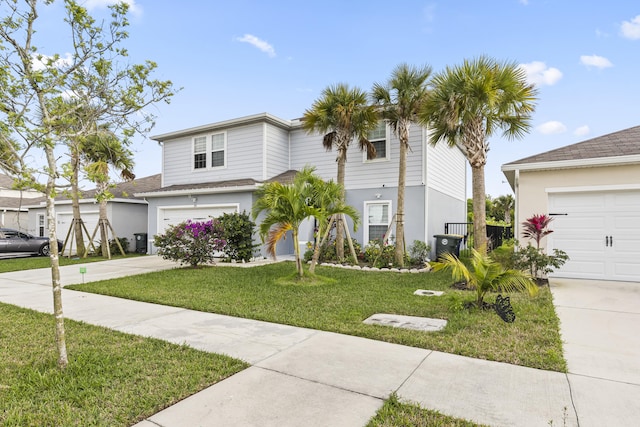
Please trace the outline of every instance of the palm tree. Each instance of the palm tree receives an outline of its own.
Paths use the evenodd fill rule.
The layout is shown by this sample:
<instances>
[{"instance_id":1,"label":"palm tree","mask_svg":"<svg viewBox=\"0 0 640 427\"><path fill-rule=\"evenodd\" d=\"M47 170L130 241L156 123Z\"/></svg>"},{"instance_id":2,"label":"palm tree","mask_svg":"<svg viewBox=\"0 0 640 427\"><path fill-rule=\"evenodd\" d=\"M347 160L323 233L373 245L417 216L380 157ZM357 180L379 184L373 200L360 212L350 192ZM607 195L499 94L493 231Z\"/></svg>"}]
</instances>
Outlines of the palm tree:
<instances>
[{"instance_id":1,"label":"palm tree","mask_svg":"<svg viewBox=\"0 0 640 427\"><path fill-rule=\"evenodd\" d=\"M404 234L404 218L406 167L407 152L410 148L409 143L409 133L411 122L416 120L417 115L427 100L428 94L428 80L432 71L430 66L425 66L420 68L401 63L395 68L386 84L375 83L372 90L372 96L374 103L380 106L383 119L387 121L398 138L400 143L396 224L395 263L404 266L405 243Z\"/></svg>"},{"instance_id":2,"label":"palm tree","mask_svg":"<svg viewBox=\"0 0 640 427\"><path fill-rule=\"evenodd\" d=\"M476 291L476 306L481 309L484 305L484 297L488 291L501 291L510 292L527 290L532 296L538 293L538 288L530 275L522 271L513 269L506 269L487 255L472 248L472 255L467 264L449 252L441 255L441 261L432 264L433 270L438 271L442 270L449 271L455 281L465 280L467 285Z\"/></svg>"},{"instance_id":3,"label":"palm tree","mask_svg":"<svg viewBox=\"0 0 640 427\"><path fill-rule=\"evenodd\" d=\"M375 155L375 147L367 140L367 134L376 127L378 118L374 106L368 104L367 93L356 87L351 88L346 84L338 84L324 89L320 98L315 101L310 109L306 110L303 117L302 126L308 133L317 132L324 134L323 145L328 152L335 148L337 152L337 183L343 187L341 198L344 202L345 168L347 157L347 150L352 140L357 139L361 151L366 151L371 156ZM337 220L336 248L338 258L344 258L344 241L342 221Z\"/></svg>"},{"instance_id":4,"label":"palm tree","mask_svg":"<svg viewBox=\"0 0 640 427\"><path fill-rule=\"evenodd\" d=\"M332 196L341 195L342 188L332 183L326 183L316 176L312 167L305 167L302 171L298 172L291 184L284 184L277 182L265 183L257 192L258 198L253 206L252 215L255 220L261 212L266 211L266 215L259 227L260 236L266 243L267 253L275 257L277 242L291 230L294 248L297 272L300 277L304 275L298 240L299 228L302 222L311 217L316 217L322 222L328 217L329 212L336 213L332 210L334 206L340 206L341 201L334 205L328 202ZM340 213L354 214L354 223L357 222L357 213L353 209L343 208ZM319 206L325 202L326 206Z\"/></svg>"},{"instance_id":5,"label":"palm tree","mask_svg":"<svg viewBox=\"0 0 640 427\"><path fill-rule=\"evenodd\" d=\"M318 223L317 238L310 266L308 272L313 273L319 258L321 246L324 240L319 237L329 233L330 220L331 216L346 215L353 219L355 229L359 222L359 216L358 211L351 206L344 203L341 198L343 191L342 186L331 180L325 182L314 174L309 181L313 190L313 197L310 201L317 209L315 217Z\"/></svg>"},{"instance_id":6,"label":"palm tree","mask_svg":"<svg viewBox=\"0 0 640 427\"><path fill-rule=\"evenodd\" d=\"M488 138L501 129L503 136L509 139L519 138L529 131L531 116L534 111L537 92L533 85L527 84L524 70L512 62L500 63L494 59L484 56L471 60L465 60L463 64L452 68L448 67L432 79L433 88L430 97L420 115L421 123L431 127L430 142L434 144L445 140L450 146L461 145L472 169L473 208L474 222L474 247L479 250L486 250L487 238L486 234L485 189L484 169L489 148Z\"/></svg>"},{"instance_id":7,"label":"palm tree","mask_svg":"<svg viewBox=\"0 0 640 427\"><path fill-rule=\"evenodd\" d=\"M111 167L119 172L122 179L129 181L135 179L135 175L132 171L134 165L132 152L124 146L122 142L104 125L91 137L86 140L81 152L87 163L86 169L89 179L96 184L96 198L99 203L99 220L101 251L103 257L110 258L107 207L107 201L114 196L109 191L110 179L109 172Z\"/></svg>"}]
</instances>

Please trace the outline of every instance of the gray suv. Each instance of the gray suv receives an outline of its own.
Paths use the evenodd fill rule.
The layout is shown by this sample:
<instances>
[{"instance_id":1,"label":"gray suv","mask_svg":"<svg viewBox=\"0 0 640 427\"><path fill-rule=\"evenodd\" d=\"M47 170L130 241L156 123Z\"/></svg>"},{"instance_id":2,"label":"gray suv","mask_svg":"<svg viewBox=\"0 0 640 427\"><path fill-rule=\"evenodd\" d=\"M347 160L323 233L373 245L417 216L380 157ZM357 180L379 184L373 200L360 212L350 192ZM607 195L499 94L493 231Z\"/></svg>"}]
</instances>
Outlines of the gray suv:
<instances>
[{"instance_id":1,"label":"gray suv","mask_svg":"<svg viewBox=\"0 0 640 427\"><path fill-rule=\"evenodd\" d=\"M50 254L48 237L39 237L13 229L5 228L0 228L0 253L29 253L47 256ZM58 240L58 249L62 250L62 242Z\"/></svg>"}]
</instances>

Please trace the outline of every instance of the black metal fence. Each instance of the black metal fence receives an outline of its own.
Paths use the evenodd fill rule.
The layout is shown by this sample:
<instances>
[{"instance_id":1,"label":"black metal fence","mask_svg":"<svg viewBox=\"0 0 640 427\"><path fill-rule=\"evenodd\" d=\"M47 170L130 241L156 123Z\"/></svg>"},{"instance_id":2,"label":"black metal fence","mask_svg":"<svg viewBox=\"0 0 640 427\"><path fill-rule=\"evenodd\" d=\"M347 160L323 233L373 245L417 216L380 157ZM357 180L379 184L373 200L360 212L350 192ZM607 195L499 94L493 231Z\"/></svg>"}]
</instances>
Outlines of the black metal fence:
<instances>
[{"instance_id":1,"label":"black metal fence","mask_svg":"<svg viewBox=\"0 0 640 427\"><path fill-rule=\"evenodd\" d=\"M504 226L486 225L487 237L489 241L489 251L502 245L503 241L513 238L513 228L510 226ZM473 223L445 223L445 234L455 234L463 236L460 249L467 249L472 246L473 238Z\"/></svg>"}]
</instances>

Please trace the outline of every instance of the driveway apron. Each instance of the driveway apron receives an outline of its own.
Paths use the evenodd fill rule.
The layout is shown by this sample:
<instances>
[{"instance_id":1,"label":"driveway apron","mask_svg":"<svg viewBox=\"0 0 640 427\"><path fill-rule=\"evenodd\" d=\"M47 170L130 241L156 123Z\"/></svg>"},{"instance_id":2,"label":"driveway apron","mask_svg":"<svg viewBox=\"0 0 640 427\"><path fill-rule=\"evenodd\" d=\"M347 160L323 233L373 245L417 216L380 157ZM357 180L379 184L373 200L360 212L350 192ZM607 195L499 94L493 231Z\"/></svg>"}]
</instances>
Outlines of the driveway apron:
<instances>
[{"instance_id":1,"label":"driveway apron","mask_svg":"<svg viewBox=\"0 0 640 427\"><path fill-rule=\"evenodd\" d=\"M640 347L640 283L630 282L613 282L557 278L549 280L559 318L564 353L568 366L568 377L580 427L599 426L623 426L640 425Z\"/></svg>"}]
</instances>

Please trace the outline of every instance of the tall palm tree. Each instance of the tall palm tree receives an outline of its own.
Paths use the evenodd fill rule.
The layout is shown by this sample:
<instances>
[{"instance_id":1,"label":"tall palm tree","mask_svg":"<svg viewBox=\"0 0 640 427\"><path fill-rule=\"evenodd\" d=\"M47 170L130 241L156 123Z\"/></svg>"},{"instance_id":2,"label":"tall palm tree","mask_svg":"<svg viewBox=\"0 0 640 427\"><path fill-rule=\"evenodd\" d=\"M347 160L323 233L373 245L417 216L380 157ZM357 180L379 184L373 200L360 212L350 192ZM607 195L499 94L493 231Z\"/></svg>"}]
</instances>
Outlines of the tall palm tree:
<instances>
[{"instance_id":1,"label":"tall palm tree","mask_svg":"<svg viewBox=\"0 0 640 427\"><path fill-rule=\"evenodd\" d=\"M345 168L347 157L347 150L352 140L357 139L361 151L366 151L371 156L375 155L375 148L367 138L367 134L376 127L378 119L374 106L369 104L366 92L356 87L351 88L346 84L338 84L325 88L320 97L313 104L311 108L305 111L303 118L302 127L309 133L317 132L324 134L323 145L327 151L337 150L337 183L343 187L341 198L344 202ZM344 241L342 221L337 220L336 249L338 258L344 258Z\"/></svg>"},{"instance_id":2,"label":"tall palm tree","mask_svg":"<svg viewBox=\"0 0 640 427\"><path fill-rule=\"evenodd\" d=\"M489 149L489 138L501 129L502 135L508 139L522 138L529 130L531 118L534 111L537 91L533 85L527 83L524 70L513 62L500 62L485 55L472 60L465 60L462 65L447 68L433 78L431 95L420 115L420 120L426 125L431 127L430 142L434 144L444 140L451 146L461 144L472 170L473 209L474 219L474 248L486 251L487 238L486 234L485 189L484 167Z\"/></svg>"},{"instance_id":3,"label":"tall palm tree","mask_svg":"<svg viewBox=\"0 0 640 427\"><path fill-rule=\"evenodd\" d=\"M81 152L87 163L86 169L88 178L96 184L96 198L99 203L99 223L101 248L102 256L110 259L109 243L107 205L108 200L113 196L108 190L111 182L109 173L111 167L119 172L122 179L130 181L136 178L133 172L133 153L105 126L86 140Z\"/></svg>"},{"instance_id":4,"label":"tall palm tree","mask_svg":"<svg viewBox=\"0 0 640 427\"><path fill-rule=\"evenodd\" d=\"M382 118L388 122L400 143L396 223L395 261L400 267L404 265L405 244L404 231L404 215L407 153L410 148L409 143L409 134L411 123L416 120L418 114L427 100L429 92L427 86L432 70L430 66L416 67L405 64L400 64L393 71L388 81L384 84L375 83L372 90L372 97L375 103L381 108Z\"/></svg>"}]
</instances>

